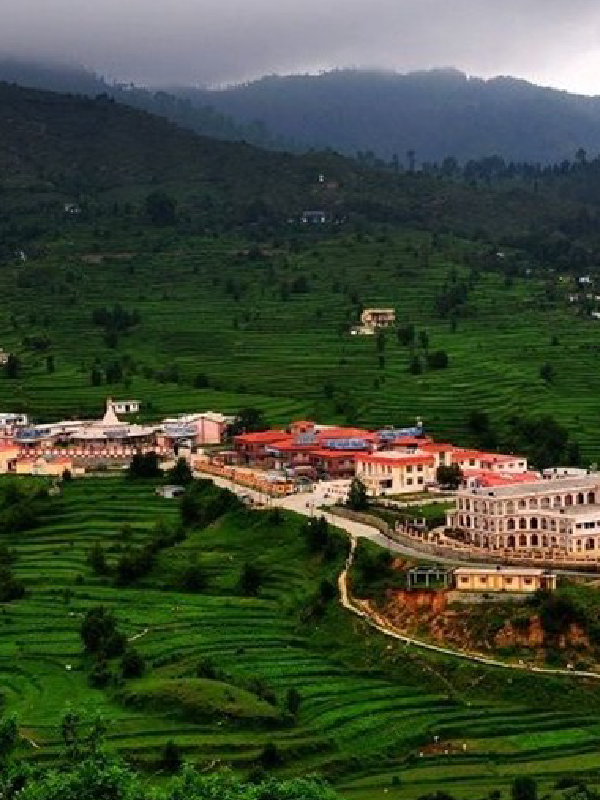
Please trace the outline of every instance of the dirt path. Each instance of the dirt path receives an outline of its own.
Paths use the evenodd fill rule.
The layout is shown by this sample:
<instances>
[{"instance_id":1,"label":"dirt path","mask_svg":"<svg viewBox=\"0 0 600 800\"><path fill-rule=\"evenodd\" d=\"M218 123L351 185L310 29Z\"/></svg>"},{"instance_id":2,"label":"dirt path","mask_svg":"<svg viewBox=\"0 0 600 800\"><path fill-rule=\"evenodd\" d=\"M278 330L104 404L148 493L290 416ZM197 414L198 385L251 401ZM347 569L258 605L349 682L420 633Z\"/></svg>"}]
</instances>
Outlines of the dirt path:
<instances>
[{"instance_id":1,"label":"dirt path","mask_svg":"<svg viewBox=\"0 0 600 800\"><path fill-rule=\"evenodd\" d=\"M505 669L526 671L539 674L556 675L571 677L590 678L600 680L600 673L574 670L533 667L523 664L505 662L481 655L443 647L399 633L371 609L365 605L359 605L351 596L348 589L348 573L352 565L357 542L356 536L351 535L351 545L350 552L345 565L338 579L340 602L344 608L365 620L369 625L387 636L403 642L407 645L436 652L445 655L489 666L499 667Z\"/></svg>"}]
</instances>

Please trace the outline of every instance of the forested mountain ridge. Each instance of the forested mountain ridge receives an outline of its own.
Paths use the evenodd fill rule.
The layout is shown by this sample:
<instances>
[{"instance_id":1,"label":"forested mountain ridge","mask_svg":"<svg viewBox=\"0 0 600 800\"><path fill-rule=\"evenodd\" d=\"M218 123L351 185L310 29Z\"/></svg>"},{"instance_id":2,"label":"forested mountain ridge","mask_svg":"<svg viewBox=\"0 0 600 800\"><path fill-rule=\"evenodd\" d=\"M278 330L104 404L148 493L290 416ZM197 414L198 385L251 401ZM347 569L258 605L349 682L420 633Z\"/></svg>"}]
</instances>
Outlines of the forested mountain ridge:
<instances>
[{"instance_id":1,"label":"forested mountain ridge","mask_svg":"<svg viewBox=\"0 0 600 800\"><path fill-rule=\"evenodd\" d=\"M507 161L547 164L573 158L581 148L593 157L600 152L600 98L576 95L505 76L484 80L450 69L404 73L358 70L337 70L316 75L269 76L222 90L185 86L147 88L121 83L113 83L81 67L0 58L0 80L40 89L92 96L106 94L118 101L167 118L181 126L207 136L288 151L331 148L345 154L381 158L408 168L453 157L462 162L497 155Z\"/></svg>"},{"instance_id":2,"label":"forested mountain ridge","mask_svg":"<svg viewBox=\"0 0 600 800\"><path fill-rule=\"evenodd\" d=\"M554 194L534 193L531 182L519 181L498 188L418 173L397 173L390 169L372 169L330 151L297 155L261 150L243 143L226 142L198 136L161 118L118 103L102 94L95 99L41 91L0 83L0 179L4 207L53 203L59 211L61 202L96 202L99 194L126 188L147 192L158 187L171 189L183 208L199 224L230 229L239 225L287 225L290 218L297 221L305 209L323 209L330 224L359 220L378 223L401 224L467 233L483 232L488 236L526 233L534 223L548 226L578 213L578 204L554 200Z\"/></svg>"},{"instance_id":3,"label":"forested mountain ridge","mask_svg":"<svg viewBox=\"0 0 600 800\"><path fill-rule=\"evenodd\" d=\"M369 151L388 160L396 156L408 167L412 151L419 163L437 161L451 155L462 161L498 154L507 160L550 163L569 158L581 147L593 154L600 152L600 99L575 95L508 77L485 80L468 76L456 70L433 70L406 74L353 70L339 70L315 75L270 76L221 91L170 89L174 93L198 103L207 103L242 123L260 119L267 128L285 139L316 147L330 146L345 154Z\"/></svg>"},{"instance_id":4,"label":"forested mountain ridge","mask_svg":"<svg viewBox=\"0 0 600 800\"><path fill-rule=\"evenodd\" d=\"M148 112L162 116L179 125L202 135L230 141L246 141L253 144L274 149L291 149L291 143L271 135L262 123L254 120L247 124L242 124L219 112L210 103L210 97L207 104L193 103L183 97L179 97L162 90L151 90L131 84L109 82L103 77L81 67L54 63L37 62L0 57L0 81L27 87L62 93L94 97L104 94L120 102Z\"/></svg>"}]
</instances>

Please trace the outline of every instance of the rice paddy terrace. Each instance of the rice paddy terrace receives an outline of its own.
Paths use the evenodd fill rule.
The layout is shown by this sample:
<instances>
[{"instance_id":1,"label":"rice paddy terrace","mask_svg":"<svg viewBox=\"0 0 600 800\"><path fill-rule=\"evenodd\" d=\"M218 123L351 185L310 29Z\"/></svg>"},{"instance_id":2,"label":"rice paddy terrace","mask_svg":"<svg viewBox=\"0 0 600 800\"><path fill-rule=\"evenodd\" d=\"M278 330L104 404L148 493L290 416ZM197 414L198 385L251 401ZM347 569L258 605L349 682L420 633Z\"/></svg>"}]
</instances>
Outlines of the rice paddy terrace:
<instances>
[{"instance_id":1,"label":"rice paddy terrace","mask_svg":"<svg viewBox=\"0 0 600 800\"><path fill-rule=\"evenodd\" d=\"M110 576L97 577L87 562L90 549L100 542L111 565L126 546L144 543L159 519L168 527L178 522L178 503L157 498L151 483L100 477L65 484L60 495L49 499L42 525L1 539L17 556L12 570L27 585L26 597L3 606L0 612L0 684L6 711L18 714L22 756L51 762L60 750L59 722L67 709L102 713L108 724L108 745L143 766L154 767L167 740L173 739L192 761L204 767L225 763L245 772L255 767L267 743L274 742L282 756L281 773L320 772L329 776L347 798L412 797L443 788L460 797L481 797L494 787L505 792L516 774L537 775L545 789L566 773L597 783L600 745L599 699L597 685L486 669L424 653L414 653L370 630L330 601L324 613L311 618L307 611L322 579L334 580L344 558L341 550L328 562L310 552L302 532L303 520L291 515L277 521L267 512L234 511L204 529L191 531L183 543L163 551L153 572L132 588L114 588ZM79 631L84 612L100 603L113 612L121 629L147 661L146 675L100 689L90 687ZM257 597L241 596L236 587L242 562L253 560L265 578ZM207 579L202 594L176 590L178 571L196 560ZM286 692L293 686L301 696L295 720L284 712ZM209 659L219 670L218 680L197 678L198 664Z\"/></svg>"},{"instance_id":2,"label":"rice paddy terrace","mask_svg":"<svg viewBox=\"0 0 600 800\"><path fill-rule=\"evenodd\" d=\"M0 345L19 354L24 365L18 380L0 379L0 405L25 409L40 417L98 413L107 394L135 396L145 403L146 416L209 408L231 412L250 405L261 407L272 424L307 415L326 421L347 421L372 425L410 423L419 415L434 435L468 441L466 422L470 409L485 410L498 425L515 414L526 416L549 413L569 428L587 463L600 459L600 422L597 406L600 378L596 365L600 336L599 321L579 314L566 298L573 279L553 279L557 288L549 300L546 276L534 272L507 280L501 270L481 270L474 276L466 264L476 247L456 238L414 233L340 237L301 245L254 248L226 237L207 239L153 233L147 237L115 233L110 248L99 233L74 224L71 232L49 244L41 256L0 270ZM446 350L450 366L411 375L409 366L415 353L425 360L426 348L402 346L391 331L381 351L374 337L349 336L361 306L393 306L400 325L412 324L428 333L428 350ZM107 347L104 328L92 323L93 310L118 304L139 314L140 322ZM456 313L456 323L441 317L435 301L456 283L464 285L465 300ZM90 383L95 364L103 376L118 361L121 372L97 386ZM540 367L547 362L553 369L551 381L540 378ZM46 355L54 357L54 372L47 372ZM35 338L47 341L36 349Z\"/></svg>"}]
</instances>

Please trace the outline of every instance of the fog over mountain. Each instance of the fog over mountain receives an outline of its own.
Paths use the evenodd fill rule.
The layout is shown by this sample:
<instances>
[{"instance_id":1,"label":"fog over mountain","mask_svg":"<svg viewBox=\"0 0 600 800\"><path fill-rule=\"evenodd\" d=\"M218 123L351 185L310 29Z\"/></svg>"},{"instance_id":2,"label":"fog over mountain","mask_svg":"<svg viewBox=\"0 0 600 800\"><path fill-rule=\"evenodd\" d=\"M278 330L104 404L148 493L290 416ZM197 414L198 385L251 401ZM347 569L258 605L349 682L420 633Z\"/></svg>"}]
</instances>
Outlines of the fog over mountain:
<instances>
[{"instance_id":1,"label":"fog over mountain","mask_svg":"<svg viewBox=\"0 0 600 800\"><path fill-rule=\"evenodd\" d=\"M361 66L404 71L452 64L468 73L486 76L510 74L573 91L600 93L600 6L593 0L504 0L500 3L481 0L306 0L302 4L276 0L127 0L22 0L3 4L0 37L0 53L82 63L108 76L143 84L213 84L240 81L272 73L302 72L348 66Z\"/></svg>"}]
</instances>

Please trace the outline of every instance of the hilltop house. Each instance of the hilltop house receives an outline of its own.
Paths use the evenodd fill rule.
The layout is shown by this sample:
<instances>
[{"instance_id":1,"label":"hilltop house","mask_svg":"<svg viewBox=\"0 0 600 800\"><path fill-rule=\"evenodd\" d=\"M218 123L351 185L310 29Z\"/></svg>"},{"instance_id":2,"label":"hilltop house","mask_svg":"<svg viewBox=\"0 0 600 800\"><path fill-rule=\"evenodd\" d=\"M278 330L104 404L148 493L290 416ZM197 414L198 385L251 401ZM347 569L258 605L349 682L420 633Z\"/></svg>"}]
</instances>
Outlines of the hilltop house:
<instances>
[{"instance_id":1,"label":"hilltop house","mask_svg":"<svg viewBox=\"0 0 600 800\"><path fill-rule=\"evenodd\" d=\"M394 309L388 308L372 308L363 310L360 319L361 325L352 328L352 333L366 335L373 335L379 329L387 328L393 326L396 321L396 314Z\"/></svg>"}]
</instances>

